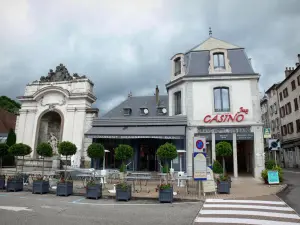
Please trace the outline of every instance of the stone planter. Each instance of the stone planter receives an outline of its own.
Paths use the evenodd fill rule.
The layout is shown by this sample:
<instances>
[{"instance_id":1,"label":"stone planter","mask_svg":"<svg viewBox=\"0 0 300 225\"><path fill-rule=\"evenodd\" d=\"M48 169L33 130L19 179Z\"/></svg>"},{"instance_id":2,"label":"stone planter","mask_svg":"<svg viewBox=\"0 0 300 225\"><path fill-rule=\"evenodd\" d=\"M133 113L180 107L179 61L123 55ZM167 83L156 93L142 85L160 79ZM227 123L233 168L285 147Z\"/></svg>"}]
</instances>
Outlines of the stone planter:
<instances>
[{"instance_id":1,"label":"stone planter","mask_svg":"<svg viewBox=\"0 0 300 225\"><path fill-rule=\"evenodd\" d=\"M218 193L223 193L230 194L230 182L228 181L218 181L217 184L217 189Z\"/></svg>"},{"instance_id":2,"label":"stone planter","mask_svg":"<svg viewBox=\"0 0 300 225\"><path fill-rule=\"evenodd\" d=\"M131 185L128 185L127 189L124 189L126 190L117 187L116 190L116 199L117 201L122 200L123 200L127 201L131 199L131 195L132 191Z\"/></svg>"},{"instance_id":3,"label":"stone planter","mask_svg":"<svg viewBox=\"0 0 300 225\"><path fill-rule=\"evenodd\" d=\"M10 191L14 191L14 192L18 191L22 191L23 189L23 183L22 179L10 179L12 180L7 180L7 184L6 188L7 192Z\"/></svg>"},{"instance_id":4,"label":"stone planter","mask_svg":"<svg viewBox=\"0 0 300 225\"><path fill-rule=\"evenodd\" d=\"M37 181L33 181L32 192L32 194L40 193L39 194L49 193L49 181L39 180Z\"/></svg>"},{"instance_id":5,"label":"stone planter","mask_svg":"<svg viewBox=\"0 0 300 225\"><path fill-rule=\"evenodd\" d=\"M4 189L5 187L5 177L2 177L1 175L0 180L0 189Z\"/></svg>"},{"instance_id":6,"label":"stone planter","mask_svg":"<svg viewBox=\"0 0 300 225\"><path fill-rule=\"evenodd\" d=\"M62 183L57 183L56 195L59 196L68 196L73 194L73 182L64 182Z\"/></svg>"},{"instance_id":7,"label":"stone planter","mask_svg":"<svg viewBox=\"0 0 300 225\"><path fill-rule=\"evenodd\" d=\"M162 202L160 203L165 202L172 203L173 201L173 187L169 188L171 189L162 189L164 190L159 189L159 202Z\"/></svg>"},{"instance_id":8,"label":"stone planter","mask_svg":"<svg viewBox=\"0 0 300 225\"><path fill-rule=\"evenodd\" d=\"M88 186L86 188L86 198L92 198L97 199L102 197L102 184L94 184L96 185Z\"/></svg>"}]
</instances>

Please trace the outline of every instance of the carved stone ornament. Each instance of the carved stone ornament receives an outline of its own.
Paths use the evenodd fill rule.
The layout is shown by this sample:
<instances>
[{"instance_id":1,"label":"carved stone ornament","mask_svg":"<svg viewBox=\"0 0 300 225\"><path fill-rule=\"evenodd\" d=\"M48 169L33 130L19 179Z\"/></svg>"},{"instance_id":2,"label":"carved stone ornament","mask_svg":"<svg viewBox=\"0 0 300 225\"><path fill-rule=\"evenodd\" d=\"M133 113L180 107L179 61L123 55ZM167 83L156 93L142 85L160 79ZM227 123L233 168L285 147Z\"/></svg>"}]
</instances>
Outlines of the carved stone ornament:
<instances>
[{"instance_id":1,"label":"carved stone ornament","mask_svg":"<svg viewBox=\"0 0 300 225\"><path fill-rule=\"evenodd\" d=\"M86 77L85 75L81 76L80 76L76 73L73 74L73 76L69 74L69 73L66 67L62 64L61 63L58 67L57 65L55 72L51 69L50 70L47 76L44 76L40 77L40 82L52 82L67 81L79 79L85 79Z\"/></svg>"},{"instance_id":2,"label":"carved stone ornament","mask_svg":"<svg viewBox=\"0 0 300 225\"><path fill-rule=\"evenodd\" d=\"M50 103L44 104L43 101L44 97L41 98L40 103L41 106L48 106L50 111L54 109L56 105L62 106L62 105L66 104L66 99L64 95L64 98L60 101L57 103Z\"/></svg>"}]
</instances>

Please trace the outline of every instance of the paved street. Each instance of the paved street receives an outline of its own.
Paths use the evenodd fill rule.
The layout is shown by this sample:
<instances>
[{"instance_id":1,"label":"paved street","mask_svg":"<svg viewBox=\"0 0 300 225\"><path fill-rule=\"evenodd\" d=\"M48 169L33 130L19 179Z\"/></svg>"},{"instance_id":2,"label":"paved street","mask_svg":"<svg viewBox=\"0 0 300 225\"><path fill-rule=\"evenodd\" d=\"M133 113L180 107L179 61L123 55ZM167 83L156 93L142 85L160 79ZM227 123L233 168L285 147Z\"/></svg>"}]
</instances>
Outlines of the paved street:
<instances>
[{"instance_id":1,"label":"paved street","mask_svg":"<svg viewBox=\"0 0 300 225\"><path fill-rule=\"evenodd\" d=\"M65 197L58 197L54 195L34 195L28 192L22 192L12 193L0 192L0 225L53 225L57 224L70 225L90 225L94 224L109 225L151 225L155 224L164 225L170 224L175 225L188 225L192 224L202 205L201 202L182 203L182 202L170 204L160 204L156 201L148 201L142 200L136 201L122 202L118 203L110 199L92 200L88 200L82 197L75 196Z\"/></svg>"},{"instance_id":2,"label":"paved street","mask_svg":"<svg viewBox=\"0 0 300 225\"><path fill-rule=\"evenodd\" d=\"M236 199L232 200L212 199L207 199L195 220L195 225L222 224L222 225L229 224L241 224L264 225L293 225L300 224L300 218L296 212L292 208L287 205L276 196L272 195L273 196L266 196L249 199Z\"/></svg>"},{"instance_id":3,"label":"paved street","mask_svg":"<svg viewBox=\"0 0 300 225\"><path fill-rule=\"evenodd\" d=\"M294 169L290 169L292 170L284 170L284 182L288 184L288 188L284 191L278 194L278 196L282 199L290 206L296 210L299 215L300 213L300 170Z\"/></svg>"}]
</instances>

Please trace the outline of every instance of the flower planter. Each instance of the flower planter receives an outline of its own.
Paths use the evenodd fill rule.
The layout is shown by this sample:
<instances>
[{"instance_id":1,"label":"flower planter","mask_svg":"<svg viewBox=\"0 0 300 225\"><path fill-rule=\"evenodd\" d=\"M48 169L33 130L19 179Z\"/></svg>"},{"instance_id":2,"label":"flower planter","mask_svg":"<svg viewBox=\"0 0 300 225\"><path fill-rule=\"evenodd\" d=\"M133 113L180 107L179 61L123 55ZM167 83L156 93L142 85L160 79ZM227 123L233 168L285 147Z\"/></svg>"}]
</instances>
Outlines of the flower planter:
<instances>
[{"instance_id":1,"label":"flower planter","mask_svg":"<svg viewBox=\"0 0 300 225\"><path fill-rule=\"evenodd\" d=\"M173 201L173 187L172 187L168 189L159 189L159 202L165 202L172 203Z\"/></svg>"},{"instance_id":2,"label":"flower planter","mask_svg":"<svg viewBox=\"0 0 300 225\"><path fill-rule=\"evenodd\" d=\"M57 183L57 187L56 194L58 196L68 196L73 194L73 182L66 182L62 183Z\"/></svg>"},{"instance_id":3,"label":"flower planter","mask_svg":"<svg viewBox=\"0 0 300 225\"><path fill-rule=\"evenodd\" d=\"M122 200L123 200L127 201L131 199L131 195L132 191L131 185L130 185L126 188L128 189L123 190L125 189L119 188L117 186L116 191L116 199L117 201Z\"/></svg>"},{"instance_id":4,"label":"flower planter","mask_svg":"<svg viewBox=\"0 0 300 225\"><path fill-rule=\"evenodd\" d=\"M5 187L5 177L0 177L0 189L4 189Z\"/></svg>"},{"instance_id":5,"label":"flower planter","mask_svg":"<svg viewBox=\"0 0 300 225\"><path fill-rule=\"evenodd\" d=\"M97 199L102 197L102 184L94 184L96 185L87 186L86 189L86 198L92 198Z\"/></svg>"},{"instance_id":6,"label":"flower planter","mask_svg":"<svg viewBox=\"0 0 300 225\"><path fill-rule=\"evenodd\" d=\"M32 194L40 193L39 194L49 193L49 181L39 180L37 181L33 181L32 192Z\"/></svg>"},{"instance_id":7,"label":"flower planter","mask_svg":"<svg viewBox=\"0 0 300 225\"><path fill-rule=\"evenodd\" d=\"M217 187L218 193L225 193L230 194L230 182L228 181L218 181Z\"/></svg>"},{"instance_id":8,"label":"flower planter","mask_svg":"<svg viewBox=\"0 0 300 225\"><path fill-rule=\"evenodd\" d=\"M22 191L23 189L23 180L21 179L10 179L12 180L7 180L7 184L6 188L7 192L10 191L14 191L14 192L18 191Z\"/></svg>"}]
</instances>

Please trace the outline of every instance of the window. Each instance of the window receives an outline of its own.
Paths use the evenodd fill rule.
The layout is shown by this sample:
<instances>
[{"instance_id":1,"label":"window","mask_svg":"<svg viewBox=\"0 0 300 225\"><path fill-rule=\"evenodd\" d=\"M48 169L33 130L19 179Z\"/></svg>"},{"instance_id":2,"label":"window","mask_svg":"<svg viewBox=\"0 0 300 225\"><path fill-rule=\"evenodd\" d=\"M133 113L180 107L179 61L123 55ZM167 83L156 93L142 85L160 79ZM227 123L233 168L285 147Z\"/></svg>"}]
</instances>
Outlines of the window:
<instances>
[{"instance_id":1,"label":"window","mask_svg":"<svg viewBox=\"0 0 300 225\"><path fill-rule=\"evenodd\" d=\"M271 105L270 108L270 114L272 117L273 113L273 105Z\"/></svg>"},{"instance_id":2,"label":"window","mask_svg":"<svg viewBox=\"0 0 300 225\"><path fill-rule=\"evenodd\" d=\"M285 108L283 105L280 109L280 116L282 119L285 115Z\"/></svg>"},{"instance_id":3,"label":"window","mask_svg":"<svg viewBox=\"0 0 300 225\"><path fill-rule=\"evenodd\" d=\"M287 126L285 125L283 126L281 126L281 130L282 136L286 136L287 134Z\"/></svg>"},{"instance_id":4,"label":"window","mask_svg":"<svg viewBox=\"0 0 300 225\"><path fill-rule=\"evenodd\" d=\"M297 133L299 133L300 131L300 119L297 119L296 121L296 125Z\"/></svg>"},{"instance_id":5,"label":"window","mask_svg":"<svg viewBox=\"0 0 300 225\"><path fill-rule=\"evenodd\" d=\"M290 102L286 104L285 107L285 115L288 115L292 112L291 107L291 103Z\"/></svg>"},{"instance_id":6,"label":"window","mask_svg":"<svg viewBox=\"0 0 300 225\"><path fill-rule=\"evenodd\" d=\"M284 100L283 99L282 93L281 91L279 95L280 97L280 101Z\"/></svg>"},{"instance_id":7,"label":"window","mask_svg":"<svg viewBox=\"0 0 300 225\"><path fill-rule=\"evenodd\" d=\"M175 104L175 115L181 114L181 91L177 91L179 92L174 93L174 98L175 102L174 106Z\"/></svg>"},{"instance_id":8,"label":"window","mask_svg":"<svg viewBox=\"0 0 300 225\"><path fill-rule=\"evenodd\" d=\"M215 112L229 112L230 110L230 103L229 92L229 88L227 87L216 87L218 88L214 88L214 106Z\"/></svg>"},{"instance_id":9,"label":"window","mask_svg":"<svg viewBox=\"0 0 300 225\"><path fill-rule=\"evenodd\" d=\"M271 125L272 131L275 131L275 120L272 120Z\"/></svg>"},{"instance_id":10,"label":"window","mask_svg":"<svg viewBox=\"0 0 300 225\"><path fill-rule=\"evenodd\" d=\"M224 53L214 53L213 56L214 69L225 69L225 66Z\"/></svg>"},{"instance_id":11,"label":"window","mask_svg":"<svg viewBox=\"0 0 300 225\"><path fill-rule=\"evenodd\" d=\"M286 87L283 91L283 96L284 98L288 97L288 89Z\"/></svg>"},{"instance_id":12,"label":"window","mask_svg":"<svg viewBox=\"0 0 300 225\"><path fill-rule=\"evenodd\" d=\"M291 134L294 132L293 126L293 122L292 122L287 125L288 133Z\"/></svg>"},{"instance_id":13,"label":"window","mask_svg":"<svg viewBox=\"0 0 300 225\"><path fill-rule=\"evenodd\" d=\"M275 102L273 108L274 109L274 113L277 114L277 104Z\"/></svg>"},{"instance_id":14,"label":"window","mask_svg":"<svg viewBox=\"0 0 300 225\"><path fill-rule=\"evenodd\" d=\"M296 112L299 108L298 103L298 99L296 98L294 100L294 104L295 110Z\"/></svg>"},{"instance_id":15,"label":"window","mask_svg":"<svg viewBox=\"0 0 300 225\"><path fill-rule=\"evenodd\" d=\"M179 57L174 60L175 69L174 74L175 76L181 73L181 58Z\"/></svg>"},{"instance_id":16,"label":"window","mask_svg":"<svg viewBox=\"0 0 300 225\"><path fill-rule=\"evenodd\" d=\"M297 78L297 81L299 87L300 85L300 74Z\"/></svg>"},{"instance_id":17,"label":"window","mask_svg":"<svg viewBox=\"0 0 300 225\"><path fill-rule=\"evenodd\" d=\"M294 79L291 83L292 89L292 91L296 89L296 83Z\"/></svg>"},{"instance_id":18,"label":"window","mask_svg":"<svg viewBox=\"0 0 300 225\"><path fill-rule=\"evenodd\" d=\"M279 118L276 118L276 126L278 130L279 127Z\"/></svg>"}]
</instances>

